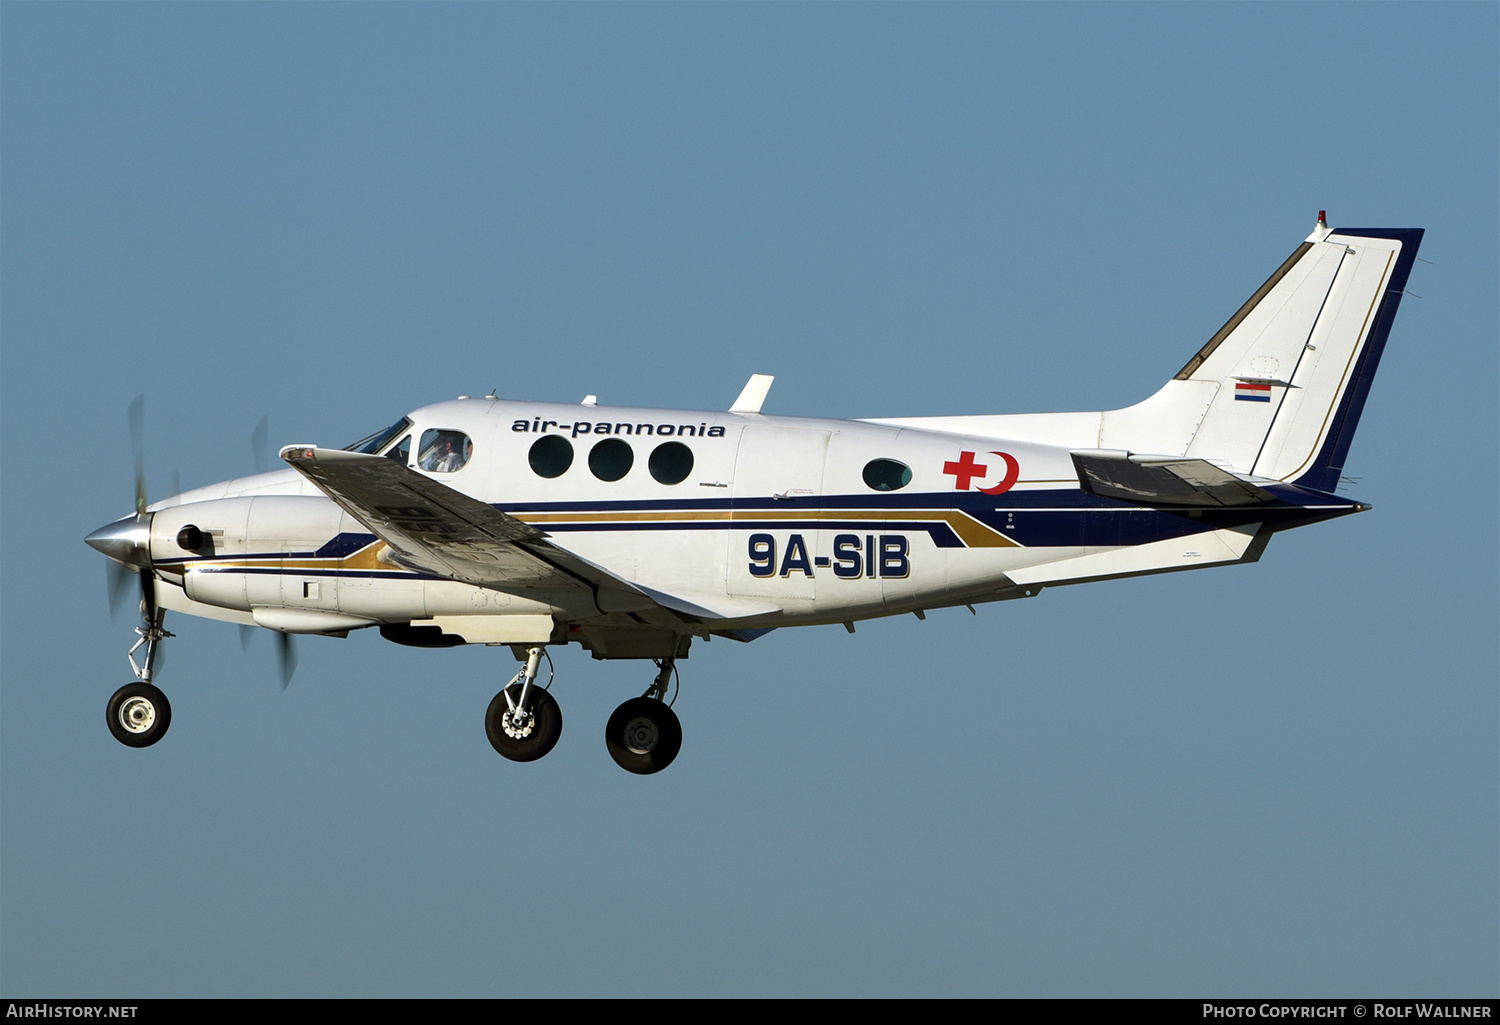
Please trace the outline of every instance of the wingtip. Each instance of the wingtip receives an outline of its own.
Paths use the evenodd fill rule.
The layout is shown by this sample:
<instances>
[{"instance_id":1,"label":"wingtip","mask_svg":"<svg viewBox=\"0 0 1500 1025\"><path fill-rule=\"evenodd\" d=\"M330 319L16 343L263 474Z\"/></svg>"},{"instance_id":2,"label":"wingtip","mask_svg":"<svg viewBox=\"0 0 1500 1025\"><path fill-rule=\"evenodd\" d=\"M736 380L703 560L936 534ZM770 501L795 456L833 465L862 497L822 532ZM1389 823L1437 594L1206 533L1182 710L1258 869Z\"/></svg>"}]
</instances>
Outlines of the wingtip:
<instances>
[{"instance_id":1,"label":"wingtip","mask_svg":"<svg viewBox=\"0 0 1500 1025\"><path fill-rule=\"evenodd\" d=\"M316 459L317 445L301 444L299 445L288 445L279 450L279 457L284 461L293 465L300 460L311 460Z\"/></svg>"}]
</instances>

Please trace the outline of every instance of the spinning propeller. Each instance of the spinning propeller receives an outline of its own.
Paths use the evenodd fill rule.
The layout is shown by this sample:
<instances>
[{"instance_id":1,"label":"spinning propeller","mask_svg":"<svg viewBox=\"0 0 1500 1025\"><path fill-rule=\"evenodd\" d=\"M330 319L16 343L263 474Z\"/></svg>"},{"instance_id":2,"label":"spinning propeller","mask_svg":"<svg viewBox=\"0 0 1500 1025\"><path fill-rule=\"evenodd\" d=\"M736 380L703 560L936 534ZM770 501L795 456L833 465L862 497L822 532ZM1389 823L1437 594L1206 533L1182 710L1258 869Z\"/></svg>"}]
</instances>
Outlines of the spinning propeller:
<instances>
[{"instance_id":1,"label":"spinning propeller","mask_svg":"<svg viewBox=\"0 0 1500 1025\"><path fill-rule=\"evenodd\" d=\"M286 690L295 672L297 664L296 648L291 634L279 631L272 631L276 637L276 653L282 691ZM248 651L255 628L245 624L240 624L239 629L242 650Z\"/></svg>"},{"instance_id":2,"label":"spinning propeller","mask_svg":"<svg viewBox=\"0 0 1500 1025\"><path fill-rule=\"evenodd\" d=\"M108 596L112 617L116 616L130 588L131 577L135 577L140 589L140 607L142 615L148 626L154 623L156 610L149 549L149 534L151 515L147 510L143 446L143 396L137 396L130 405L128 415L135 465L135 510L133 514L105 526L88 535L86 542L109 558L106 564Z\"/></svg>"},{"instance_id":3,"label":"spinning propeller","mask_svg":"<svg viewBox=\"0 0 1500 1025\"><path fill-rule=\"evenodd\" d=\"M136 396L127 410L135 468L135 509L133 514L98 529L86 537L86 543L106 556L107 594L112 618L116 617L130 590L131 578L135 578L140 591L139 607L147 632L160 631L161 612L156 603L152 563L150 553L150 531L153 514L149 512L144 463L144 396ZM277 659L282 689L286 689L296 669L297 659L292 637L285 632L273 631L277 636ZM262 416L252 435L252 448L258 472L265 473L269 468L267 458L268 417ZM252 627L240 625L242 647L248 648ZM174 472L173 494L181 493L180 485ZM155 654L156 665L160 664L160 649ZM150 678L149 670L142 677Z\"/></svg>"},{"instance_id":4,"label":"spinning propeller","mask_svg":"<svg viewBox=\"0 0 1500 1025\"><path fill-rule=\"evenodd\" d=\"M297 656L292 634L274 630L276 637L276 654L283 692L288 687L297 665ZM252 431L251 440L252 456L258 475L270 472L272 468L268 454L269 448L269 428L268 415L263 414ZM240 625L240 636L242 650L248 650L253 631L248 625Z\"/></svg>"}]
</instances>

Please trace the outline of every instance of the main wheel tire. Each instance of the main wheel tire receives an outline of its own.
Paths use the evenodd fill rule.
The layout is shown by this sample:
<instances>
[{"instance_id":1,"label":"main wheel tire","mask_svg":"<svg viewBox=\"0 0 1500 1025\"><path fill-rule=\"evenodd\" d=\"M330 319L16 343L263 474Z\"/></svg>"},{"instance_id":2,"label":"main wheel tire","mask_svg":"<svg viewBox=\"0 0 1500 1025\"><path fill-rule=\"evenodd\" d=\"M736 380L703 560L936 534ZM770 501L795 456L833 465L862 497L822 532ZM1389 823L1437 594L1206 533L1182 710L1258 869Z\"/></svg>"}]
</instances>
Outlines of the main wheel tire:
<instances>
[{"instance_id":1,"label":"main wheel tire","mask_svg":"<svg viewBox=\"0 0 1500 1025\"><path fill-rule=\"evenodd\" d=\"M559 705L549 692L533 685L527 699L529 717L516 720L511 716L507 693L517 701L521 696L522 684L515 684L495 696L488 708L485 720L486 734L495 750L510 761L527 762L541 758L553 749L559 739L562 728L562 718Z\"/></svg>"},{"instance_id":2,"label":"main wheel tire","mask_svg":"<svg viewBox=\"0 0 1500 1025\"><path fill-rule=\"evenodd\" d=\"M606 744L612 758L621 767L635 774L653 774L669 766L680 751L682 736L680 721L668 705L654 698L640 697L623 702L612 714L606 726Z\"/></svg>"},{"instance_id":3,"label":"main wheel tire","mask_svg":"<svg viewBox=\"0 0 1500 1025\"><path fill-rule=\"evenodd\" d=\"M171 719L171 707L162 691L148 683L137 681L123 686L110 698L107 708L107 723L115 739L126 746L139 748L151 746L160 740L168 730Z\"/></svg>"}]
</instances>

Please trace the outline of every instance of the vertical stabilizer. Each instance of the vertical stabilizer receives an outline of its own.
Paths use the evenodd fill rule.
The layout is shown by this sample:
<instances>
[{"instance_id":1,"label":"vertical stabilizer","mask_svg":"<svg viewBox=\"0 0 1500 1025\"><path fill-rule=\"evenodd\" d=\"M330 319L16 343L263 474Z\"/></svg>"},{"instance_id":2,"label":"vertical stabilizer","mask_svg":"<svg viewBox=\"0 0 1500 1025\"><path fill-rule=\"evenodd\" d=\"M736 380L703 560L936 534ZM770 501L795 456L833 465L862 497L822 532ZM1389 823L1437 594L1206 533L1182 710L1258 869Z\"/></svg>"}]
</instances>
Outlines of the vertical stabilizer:
<instances>
[{"instance_id":1,"label":"vertical stabilizer","mask_svg":"<svg viewBox=\"0 0 1500 1025\"><path fill-rule=\"evenodd\" d=\"M1192 395L1201 416L1181 454L1202 458L1238 473L1292 481L1330 492L1336 484L1423 232L1419 229L1329 229L1321 219L1318 228L1159 393L1138 406L1104 415L1115 418L1120 441L1141 452L1128 420L1161 422L1166 405L1180 405L1182 395Z\"/></svg>"}]
</instances>

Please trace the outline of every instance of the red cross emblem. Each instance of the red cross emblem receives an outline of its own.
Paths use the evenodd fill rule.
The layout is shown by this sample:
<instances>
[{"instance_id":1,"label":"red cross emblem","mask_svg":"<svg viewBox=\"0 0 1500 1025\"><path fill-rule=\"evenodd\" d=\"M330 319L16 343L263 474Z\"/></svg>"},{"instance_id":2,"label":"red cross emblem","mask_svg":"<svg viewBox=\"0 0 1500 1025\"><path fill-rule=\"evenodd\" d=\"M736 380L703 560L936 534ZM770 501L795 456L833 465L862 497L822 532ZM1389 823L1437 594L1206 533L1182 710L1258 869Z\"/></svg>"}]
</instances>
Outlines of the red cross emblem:
<instances>
[{"instance_id":1,"label":"red cross emblem","mask_svg":"<svg viewBox=\"0 0 1500 1025\"><path fill-rule=\"evenodd\" d=\"M943 473L955 475L955 490L970 490L972 482L976 480L982 481L989 476L989 464L975 462L975 453L970 451L962 451L958 461L944 461ZM997 485L988 488L982 487L977 489L985 494L997 495L1006 492L1017 482L1019 474L1019 465L1017 459L1006 453L994 451L987 454L998 456L1005 462L1005 476Z\"/></svg>"},{"instance_id":2,"label":"red cross emblem","mask_svg":"<svg viewBox=\"0 0 1500 1025\"><path fill-rule=\"evenodd\" d=\"M975 453L968 451L963 451L959 461L945 461L943 469L944 474L951 474L956 476L956 490L969 490L971 478L982 478L988 475L988 468L986 464L979 464L974 462Z\"/></svg>"}]
</instances>

